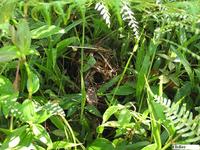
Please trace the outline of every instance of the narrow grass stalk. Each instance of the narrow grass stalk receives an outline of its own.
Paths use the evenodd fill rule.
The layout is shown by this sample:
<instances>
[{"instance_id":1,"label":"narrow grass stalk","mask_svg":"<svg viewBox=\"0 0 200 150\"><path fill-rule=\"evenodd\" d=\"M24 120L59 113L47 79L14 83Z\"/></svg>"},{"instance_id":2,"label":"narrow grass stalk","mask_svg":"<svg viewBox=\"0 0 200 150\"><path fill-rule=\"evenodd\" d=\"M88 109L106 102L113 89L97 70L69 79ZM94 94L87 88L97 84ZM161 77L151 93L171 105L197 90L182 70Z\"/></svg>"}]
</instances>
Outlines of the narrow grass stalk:
<instances>
[{"instance_id":1,"label":"narrow grass stalk","mask_svg":"<svg viewBox=\"0 0 200 150\"><path fill-rule=\"evenodd\" d=\"M134 54L137 50L138 49L139 41L140 37L139 39L137 39L134 47L128 60L122 73L119 80L115 89L111 100L109 104L110 107L111 105L115 104L114 99L115 96L117 91L118 90L121 83L127 70L131 60Z\"/></svg>"},{"instance_id":2,"label":"narrow grass stalk","mask_svg":"<svg viewBox=\"0 0 200 150\"><path fill-rule=\"evenodd\" d=\"M11 116L10 121L10 128L9 128L11 132L13 129L13 118L14 120L13 116Z\"/></svg>"},{"instance_id":3,"label":"narrow grass stalk","mask_svg":"<svg viewBox=\"0 0 200 150\"><path fill-rule=\"evenodd\" d=\"M69 130L72 137L73 143L76 144L76 138L71 127L66 119L62 116L61 117L64 123L67 127ZM75 146L75 150L77 149Z\"/></svg>"},{"instance_id":4,"label":"narrow grass stalk","mask_svg":"<svg viewBox=\"0 0 200 150\"><path fill-rule=\"evenodd\" d=\"M29 66L27 62L24 62L24 64L26 68L28 78L31 78L31 72ZM32 99L32 91L33 90L29 89L29 93L28 98L31 99ZM30 87L32 87L32 83L33 84L31 80L29 84L30 84Z\"/></svg>"},{"instance_id":5,"label":"narrow grass stalk","mask_svg":"<svg viewBox=\"0 0 200 150\"><path fill-rule=\"evenodd\" d=\"M84 109L86 102L86 95L85 86L83 72L84 55L84 50L85 49L81 48L81 68L80 72L81 80L81 92L82 96L81 107L81 114L80 119L82 122L84 113ZM84 47L85 33L85 20L86 22L85 17L85 13L83 13L83 19L82 17L83 22L82 33L82 41L81 46Z\"/></svg>"}]
</instances>

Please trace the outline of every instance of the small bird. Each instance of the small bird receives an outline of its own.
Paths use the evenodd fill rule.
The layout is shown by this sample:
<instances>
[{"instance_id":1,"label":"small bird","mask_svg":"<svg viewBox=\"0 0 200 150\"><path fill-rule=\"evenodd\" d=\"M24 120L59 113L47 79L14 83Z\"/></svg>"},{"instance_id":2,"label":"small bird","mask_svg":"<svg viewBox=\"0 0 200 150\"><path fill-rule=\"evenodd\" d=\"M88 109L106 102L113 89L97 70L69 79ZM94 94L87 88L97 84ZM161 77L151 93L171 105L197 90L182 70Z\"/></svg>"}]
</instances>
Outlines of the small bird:
<instances>
[{"instance_id":1,"label":"small bird","mask_svg":"<svg viewBox=\"0 0 200 150\"><path fill-rule=\"evenodd\" d=\"M98 103L98 99L96 93L96 88L92 86L90 86L89 88L88 86L87 93L86 97L88 104L92 105L96 104L95 105Z\"/></svg>"}]
</instances>

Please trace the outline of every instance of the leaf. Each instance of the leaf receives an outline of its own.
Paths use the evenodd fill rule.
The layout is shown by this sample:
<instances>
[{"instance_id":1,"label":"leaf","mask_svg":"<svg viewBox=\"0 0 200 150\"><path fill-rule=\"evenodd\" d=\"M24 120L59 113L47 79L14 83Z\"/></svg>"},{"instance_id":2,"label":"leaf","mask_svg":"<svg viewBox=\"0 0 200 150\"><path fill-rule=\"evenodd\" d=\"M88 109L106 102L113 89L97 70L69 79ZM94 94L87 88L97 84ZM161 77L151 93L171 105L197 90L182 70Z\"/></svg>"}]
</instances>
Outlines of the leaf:
<instances>
[{"instance_id":1,"label":"leaf","mask_svg":"<svg viewBox=\"0 0 200 150\"><path fill-rule=\"evenodd\" d=\"M37 92L39 88L40 85L38 76L33 72L31 70L29 73L27 84L27 88L29 92L29 93L33 94Z\"/></svg>"},{"instance_id":2,"label":"leaf","mask_svg":"<svg viewBox=\"0 0 200 150\"><path fill-rule=\"evenodd\" d=\"M3 62L11 61L12 60L16 58L18 58L17 49L15 46L7 46L0 48L0 63Z\"/></svg>"},{"instance_id":3,"label":"leaf","mask_svg":"<svg viewBox=\"0 0 200 150\"><path fill-rule=\"evenodd\" d=\"M152 144L150 145L149 145L143 148L142 150L157 150L157 148L156 144Z\"/></svg>"},{"instance_id":4,"label":"leaf","mask_svg":"<svg viewBox=\"0 0 200 150\"><path fill-rule=\"evenodd\" d=\"M179 101L180 99L189 95L190 95L193 87L191 82L187 82L187 80L184 84L183 86L182 84L182 87L178 89L177 93L176 94L174 100L175 98L175 102Z\"/></svg>"},{"instance_id":5,"label":"leaf","mask_svg":"<svg viewBox=\"0 0 200 150\"><path fill-rule=\"evenodd\" d=\"M88 150L103 150L101 149L108 150L114 150L114 146L112 144L109 140L102 138L98 138L100 139L96 139L87 149Z\"/></svg>"},{"instance_id":6,"label":"leaf","mask_svg":"<svg viewBox=\"0 0 200 150\"><path fill-rule=\"evenodd\" d=\"M137 80L136 87L136 95L137 99L141 99L140 97L144 88L145 82L144 76L147 76L148 74L148 72L151 66L152 61L151 60L151 56L154 55L157 49L157 46L152 40L149 46L148 51L146 53L144 58L142 62L141 68L142 69L138 70Z\"/></svg>"},{"instance_id":7,"label":"leaf","mask_svg":"<svg viewBox=\"0 0 200 150\"><path fill-rule=\"evenodd\" d=\"M101 117L102 117L102 116L99 110L93 105L87 105L85 108L87 111L96 116Z\"/></svg>"},{"instance_id":8,"label":"leaf","mask_svg":"<svg viewBox=\"0 0 200 150\"><path fill-rule=\"evenodd\" d=\"M34 147L32 144L33 138L34 140L34 135L30 132L28 131L30 131L29 129L25 136L21 141L20 144L14 149L23 149L24 148L29 149L33 149Z\"/></svg>"},{"instance_id":9,"label":"leaf","mask_svg":"<svg viewBox=\"0 0 200 150\"><path fill-rule=\"evenodd\" d=\"M36 113L35 110L35 106L33 102L31 100L27 99L22 103L21 110L23 113L23 117L21 119L26 122L33 122L36 114L34 113Z\"/></svg>"},{"instance_id":10,"label":"leaf","mask_svg":"<svg viewBox=\"0 0 200 150\"><path fill-rule=\"evenodd\" d=\"M9 129L0 128L0 131L4 133L4 134L8 136L9 135L12 133Z\"/></svg>"},{"instance_id":11,"label":"leaf","mask_svg":"<svg viewBox=\"0 0 200 150\"><path fill-rule=\"evenodd\" d=\"M134 87L132 85L125 83L127 84L125 84L121 86L120 85L115 94L116 95L123 95L121 96L125 95L129 95L134 93L135 91ZM112 93L114 93L115 89L113 89Z\"/></svg>"},{"instance_id":12,"label":"leaf","mask_svg":"<svg viewBox=\"0 0 200 150\"><path fill-rule=\"evenodd\" d=\"M27 125L23 125L25 126L19 127L11 132L13 133L9 135L4 141L1 147L1 149L15 149L16 146L23 144L23 140L26 136L26 130L28 130L29 129Z\"/></svg>"},{"instance_id":13,"label":"leaf","mask_svg":"<svg viewBox=\"0 0 200 150\"><path fill-rule=\"evenodd\" d=\"M47 111L49 113L47 114L54 115L59 115L65 117L65 113L61 107L60 107L58 103L49 101L49 102L44 105L43 105L42 109Z\"/></svg>"},{"instance_id":14,"label":"leaf","mask_svg":"<svg viewBox=\"0 0 200 150\"><path fill-rule=\"evenodd\" d=\"M123 126L129 123L131 119L132 116L129 110L128 109L124 109L122 110L121 110L118 117L118 121L121 126Z\"/></svg>"},{"instance_id":15,"label":"leaf","mask_svg":"<svg viewBox=\"0 0 200 150\"><path fill-rule=\"evenodd\" d=\"M18 92L14 90L13 86L10 80L5 77L1 75L0 76L0 96L3 95L8 95L6 94L11 95L12 95L16 93L18 93Z\"/></svg>"},{"instance_id":16,"label":"leaf","mask_svg":"<svg viewBox=\"0 0 200 150\"><path fill-rule=\"evenodd\" d=\"M159 118L156 118L158 114L156 112L158 111L156 111L157 109L153 100L153 93L150 88L148 82L146 78L145 77L147 89L148 95L147 101L149 110L150 112L151 125L152 129L152 134L157 148L160 149L161 149L162 146L161 141L160 134L160 130L161 126L159 120L155 120ZM162 108L161 110L159 110L161 113Z\"/></svg>"},{"instance_id":17,"label":"leaf","mask_svg":"<svg viewBox=\"0 0 200 150\"><path fill-rule=\"evenodd\" d=\"M30 50L31 42L31 34L29 28L28 23L25 19L21 19L19 22L18 26L17 24L17 29L15 43L18 48L19 48L20 52L24 55Z\"/></svg>"},{"instance_id":18,"label":"leaf","mask_svg":"<svg viewBox=\"0 0 200 150\"><path fill-rule=\"evenodd\" d=\"M5 77L0 75L0 109L2 109L3 113L6 116L4 117L8 117L8 115L12 115L18 117L19 117L20 114L19 109L19 103L16 102L19 93L16 91L15 90L10 80L6 78Z\"/></svg>"},{"instance_id":19,"label":"leaf","mask_svg":"<svg viewBox=\"0 0 200 150\"><path fill-rule=\"evenodd\" d=\"M123 106L122 105L118 105L116 106L112 106L107 109L103 115L103 123L104 123L114 114L118 111L120 111L118 110L123 108Z\"/></svg>"},{"instance_id":20,"label":"leaf","mask_svg":"<svg viewBox=\"0 0 200 150\"><path fill-rule=\"evenodd\" d=\"M147 141L143 141L141 142L137 142L133 144L126 145L126 150L141 150L141 148L148 145L149 144L151 144Z\"/></svg>"},{"instance_id":21,"label":"leaf","mask_svg":"<svg viewBox=\"0 0 200 150\"><path fill-rule=\"evenodd\" d=\"M15 8L16 1L14 0L11 0L7 1L1 1L0 10L1 14L0 12L0 24L4 23L9 21L12 16L13 12L14 12Z\"/></svg>"},{"instance_id":22,"label":"leaf","mask_svg":"<svg viewBox=\"0 0 200 150\"><path fill-rule=\"evenodd\" d=\"M50 63L51 61L52 67L54 70L56 65L57 59L57 49L53 48L48 50L49 52L49 58L52 58L48 60L51 60Z\"/></svg>"},{"instance_id":23,"label":"leaf","mask_svg":"<svg viewBox=\"0 0 200 150\"><path fill-rule=\"evenodd\" d=\"M65 39L61 41L56 45L58 56L59 56L65 52L67 50L65 48L72 44L77 43L79 43L79 41L78 37L72 37Z\"/></svg>"},{"instance_id":24,"label":"leaf","mask_svg":"<svg viewBox=\"0 0 200 150\"><path fill-rule=\"evenodd\" d=\"M93 55L89 55L88 61L84 64L83 68L83 72L86 72L87 71L96 64L96 61Z\"/></svg>"},{"instance_id":25,"label":"leaf","mask_svg":"<svg viewBox=\"0 0 200 150\"><path fill-rule=\"evenodd\" d=\"M61 29L61 28L54 25L48 26L50 25L45 25L43 26L42 26L31 31L31 35L32 39L39 39L46 38L52 35L60 33L63 34L64 32L65 31Z\"/></svg>"},{"instance_id":26,"label":"leaf","mask_svg":"<svg viewBox=\"0 0 200 150\"><path fill-rule=\"evenodd\" d=\"M118 79L119 81L120 75L117 76L113 77L111 80L101 86L98 90L99 93L103 93L107 91L105 90L107 90L111 87L116 83L117 83Z\"/></svg>"},{"instance_id":27,"label":"leaf","mask_svg":"<svg viewBox=\"0 0 200 150\"><path fill-rule=\"evenodd\" d=\"M63 122L59 117L55 116L51 116L50 119L53 124L59 129L64 130L65 126Z\"/></svg>"},{"instance_id":28,"label":"leaf","mask_svg":"<svg viewBox=\"0 0 200 150\"><path fill-rule=\"evenodd\" d=\"M77 144L71 143L64 141L57 141L53 143L53 149L67 149L78 146L78 145L82 145L81 144Z\"/></svg>"},{"instance_id":29,"label":"leaf","mask_svg":"<svg viewBox=\"0 0 200 150\"><path fill-rule=\"evenodd\" d=\"M191 68L190 64L184 56L180 51L181 50L177 50L174 46L171 45L172 50L173 50L180 59L181 62L185 68L185 69L189 76L191 81L194 82L194 74Z\"/></svg>"},{"instance_id":30,"label":"leaf","mask_svg":"<svg viewBox=\"0 0 200 150\"><path fill-rule=\"evenodd\" d=\"M33 122L38 124L43 122L47 120L51 115L52 114L48 114L46 110L42 110L40 111L35 114L34 121Z\"/></svg>"},{"instance_id":31,"label":"leaf","mask_svg":"<svg viewBox=\"0 0 200 150\"><path fill-rule=\"evenodd\" d=\"M44 144L48 146L49 150L50 148L51 150L53 145L51 139L48 133L42 125L38 124L32 124L32 129L33 133L35 136L35 138Z\"/></svg>"},{"instance_id":32,"label":"leaf","mask_svg":"<svg viewBox=\"0 0 200 150\"><path fill-rule=\"evenodd\" d=\"M110 127L117 128L121 127L121 126L118 121L107 121L107 122L103 124L100 126L98 127Z\"/></svg>"},{"instance_id":33,"label":"leaf","mask_svg":"<svg viewBox=\"0 0 200 150\"><path fill-rule=\"evenodd\" d=\"M49 101L47 103L42 106L38 105L40 106L36 106L37 111L38 110L35 115L34 120L32 120L33 122L39 124L37 123L41 123L43 122L49 118L54 115L59 115L64 117L65 116L65 112L63 110L59 105L58 103Z\"/></svg>"},{"instance_id":34,"label":"leaf","mask_svg":"<svg viewBox=\"0 0 200 150\"><path fill-rule=\"evenodd\" d=\"M2 100L0 104L1 104L3 112L3 114L6 116L4 117L13 116L17 118L20 118L22 113L21 110L21 103L20 105L17 101L16 103L17 97L17 95L13 95L8 97L7 98Z\"/></svg>"}]
</instances>

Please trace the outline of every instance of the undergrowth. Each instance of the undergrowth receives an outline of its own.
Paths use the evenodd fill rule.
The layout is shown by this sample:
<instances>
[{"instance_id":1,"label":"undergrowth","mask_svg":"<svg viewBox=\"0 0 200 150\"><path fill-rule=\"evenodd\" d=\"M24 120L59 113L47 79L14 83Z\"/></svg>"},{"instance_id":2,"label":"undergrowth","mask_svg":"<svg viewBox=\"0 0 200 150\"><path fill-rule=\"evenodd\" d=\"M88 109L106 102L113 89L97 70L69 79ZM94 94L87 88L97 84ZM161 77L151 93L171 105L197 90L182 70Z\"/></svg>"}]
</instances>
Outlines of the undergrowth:
<instances>
[{"instance_id":1,"label":"undergrowth","mask_svg":"<svg viewBox=\"0 0 200 150\"><path fill-rule=\"evenodd\" d=\"M200 144L199 110L200 106L199 100L200 96L200 68L199 64L200 58L200 0L189 1L149 0L102 0L98 1L92 0L45 0L1 0L0 5L0 149L79 149L98 150L102 149L133 150L161 150L170 149L173 144Z\"/></svg>"}]
</instances>

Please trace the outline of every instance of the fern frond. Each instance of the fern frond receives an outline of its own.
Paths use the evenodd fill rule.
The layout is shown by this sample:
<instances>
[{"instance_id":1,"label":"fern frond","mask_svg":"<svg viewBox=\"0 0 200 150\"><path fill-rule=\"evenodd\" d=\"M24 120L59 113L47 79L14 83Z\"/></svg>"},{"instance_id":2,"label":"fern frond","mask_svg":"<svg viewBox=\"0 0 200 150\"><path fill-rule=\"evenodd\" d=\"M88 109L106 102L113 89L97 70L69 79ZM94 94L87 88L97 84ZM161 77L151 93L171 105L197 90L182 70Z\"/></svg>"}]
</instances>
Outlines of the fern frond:
<instances>
[{"instance_id":1,"label":"fern frond","mask_svg":"<svg viewBox=\"0 0 200 150\"><path fill-rule=\"evenodd\" d=\"M177 104L179 103L174 103L170 100L156 95L157 96L154 96L155 101L162 105L165 109L164 113L168 121L169 119L171 123L173 123L177 134L181 135L181 137L185 140L182 140L186 143L191 143L195 142L200 141L200 119L199 117L195 117L193 120L193 113L189 111L187 111L186 106L185 104L181 105Z\"/></svg>"},{"instance_id":2,"label":"fern frond","mask_svg":"<svg viewBox=\"0 0 200 150\"><path fill-rule=\"evenodd\" d=\"M138 27L138 23L135 17L133 16L135 15L133 11L131 10L128 2L126 1L122 1L122 5L121 12L120 12L122 16L122 18L123 20L128 22L128 26L132 29L136 38L140 37L139 36Z\"/></svg>"},{"instance_id":3,"label":"fern frond","mask_svg":"<svg viewBox=\"0 0 200 150\"><path fill-rule=\"evenodd\" d=\"M96 2L95 9L100 12L100 16L101 14L102 16L105 21L105 22L110 29L111 20L110 22L110 15L109 10L106 5L101 2L98 2L97 4Z\"/></svg>"}]
</instances>

